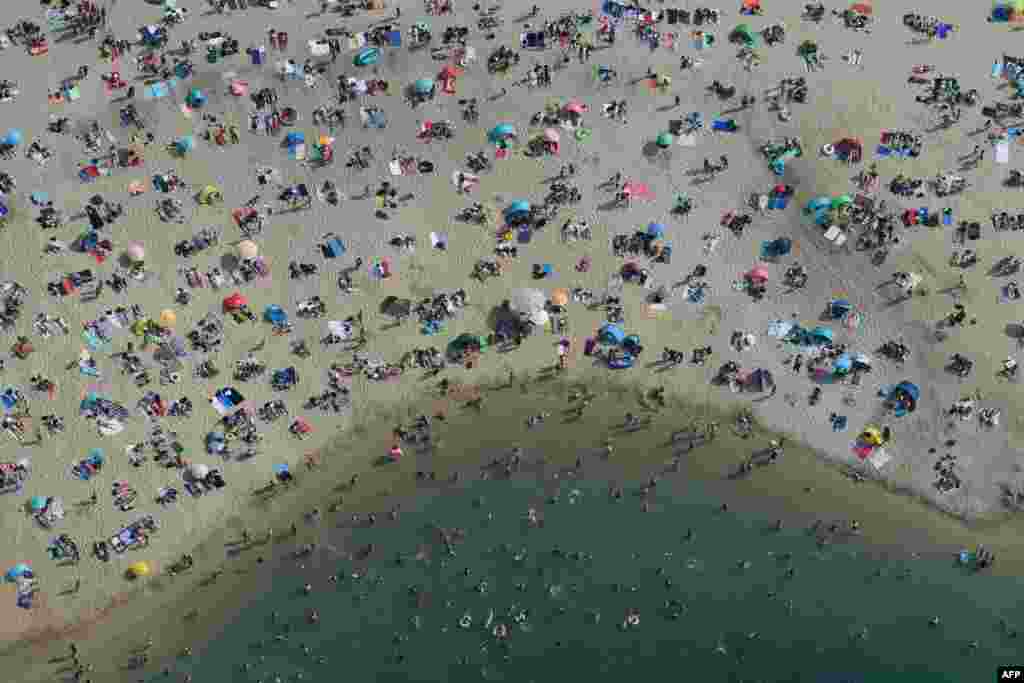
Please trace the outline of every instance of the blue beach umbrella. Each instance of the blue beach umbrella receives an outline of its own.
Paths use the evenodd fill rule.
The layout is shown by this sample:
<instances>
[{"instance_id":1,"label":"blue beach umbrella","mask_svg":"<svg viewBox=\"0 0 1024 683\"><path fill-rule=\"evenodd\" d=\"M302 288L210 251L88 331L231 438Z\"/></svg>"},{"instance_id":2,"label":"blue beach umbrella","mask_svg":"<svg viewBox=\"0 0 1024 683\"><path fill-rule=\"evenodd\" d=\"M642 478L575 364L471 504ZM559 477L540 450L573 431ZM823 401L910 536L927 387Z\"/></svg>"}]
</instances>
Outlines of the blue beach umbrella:
<instances>
[{"instance_id":1,"label":"blue beach umbrella","mask_svg":"<svg viewBox=\"0 0 1024 683\"><path fill-rule=\"evenodd\" d=\"M18 563L6 572L5 577L7 581L14 581L19 578L26 575L32 575L32 571L29 565L22 563Z\"/></svg>"},{"instance_id":2,"label":"blue beach umbrella","mask_svg":"<svg viewBox=\"0 0 1024 683\"><path fill-rule=\"evenodd\" d=\"M657 239L663 237L665 230L664 224L653 222L648 225L647 230L647 236Z\"/></svg>"},{"instance_id":3,"label":"blue beach umbrella","mask_svg":"<svg viewBox=\"0 0 1024 683\"><path fill-rule=\"evenodd\" d=\"M516 129L512 124L504 123L496 126L489 132L488 137L492 142L500 141L510 137L515 137L517 134Z\"/></svg>"},{"instance_id":4,"label":"blue beach umbrella","mask_svg":"<svg viewBox=\"0 0 1024 683\"><path fill-rule=\"evenodd\" d=\"M3 139L3 143L12 146L20 144L23 139L23 135L20 129L10 129L5 135Z\"/></svg>"},{"instance_id":5,"label":"blue beach umbrella","mask_svg":"<svg viewBox=\"0 0 1024 683\"><path fill-rule=\"evenodd\" d=\"M435 83L432 79L425 78L416 80L413 87L416 94L422 95L426 95L433 91L435 87Z\"/></svg>"},{"instance_id":6,"label":"blue beach umbrella","mask_svg":"<svg viewBox=\"0 0 1024 683\"><path fill-rule=\"evenodd\" d=\"M38 512L43 510L46 508L48 500L46 496L33 496L30 500L30 509L34 512Z\"/></svg>"},{"instance_id":7,"label":"blue beach umbrella","mask_svg":"<svg viewBox=\"0 0 1024 683\"><path fill-rule=\"evenodd\" d=\"M523 200L515 200L505 210L504 212L506 219L512 217L530 212L531 208L530 202Z\"/></svg>"},{"instance_id":8,"label":"blue beach umbrella","mask_svg":"<svg viewBox=\"0 0 1024 683\"><path fill-rule=\"evenodd\" d=\"M366 48L359 51L354 58L353 62L355 66L364 66L376 64L380 57L381 51L377 48Z\"/></svg>"}]
</instances>

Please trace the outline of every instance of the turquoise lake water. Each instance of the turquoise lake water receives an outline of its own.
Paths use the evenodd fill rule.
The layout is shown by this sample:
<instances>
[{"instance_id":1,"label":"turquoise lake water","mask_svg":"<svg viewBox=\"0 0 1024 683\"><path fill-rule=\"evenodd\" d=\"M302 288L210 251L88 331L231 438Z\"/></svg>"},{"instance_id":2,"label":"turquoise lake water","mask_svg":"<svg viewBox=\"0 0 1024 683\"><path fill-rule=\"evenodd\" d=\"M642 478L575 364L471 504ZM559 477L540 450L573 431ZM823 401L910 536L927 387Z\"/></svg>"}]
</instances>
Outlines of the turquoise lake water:
<instances>
[{"instance_id":1,"label":"turquoise lake water","mask_svg":"<svg viewBox=\"0 0 1024 683\"><path fill-rule=\"evenodd\" d=\"M549 481L542 491L536 481L477 481L453 491L405 502L397 525L383 513L375 526L337 531L325 522L316 553L300 568L290 559L258 580L264 582L236 619L193 657L170 663L173 672L192 672L196 683L207 681L426 681L619 681L623 680L849 682L977 682L994 680L997 665L1020 662L1021 639L1012 630L1024 622L1021 603L1023 580L969 574L951 561L879 558L852 539L820 547L806 529L772 530L772 519L724 511L708 492L696 484L660 482L645 513L634 491L612 501L605 482ZM433 525L466 531L450 557ZM525 520L531 506L544 518L536 529ZM319 609L319 625L308 622L311 609ZM631 611L639 618L634 626L623 623ZM370 558L357 556L372 543ZM302 591L307 580L314 588L309 596Z\"/></svg>"}]
</instances>

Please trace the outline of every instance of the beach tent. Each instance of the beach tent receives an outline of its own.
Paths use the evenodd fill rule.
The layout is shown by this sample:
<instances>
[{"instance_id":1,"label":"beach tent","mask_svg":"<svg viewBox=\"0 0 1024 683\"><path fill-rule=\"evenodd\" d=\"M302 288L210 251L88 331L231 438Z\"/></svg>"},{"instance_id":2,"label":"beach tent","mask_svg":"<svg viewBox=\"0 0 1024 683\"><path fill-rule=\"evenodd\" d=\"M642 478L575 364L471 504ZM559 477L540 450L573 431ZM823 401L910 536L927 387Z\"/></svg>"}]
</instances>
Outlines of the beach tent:
<instances>
[{"instance_id":1,"label":"beach tent","mask_svg":"<svg viewBox=\"0 0 1024 683\"><path fill-rule=\"evenodd\" d=\"M598 337L601 342L608 344L613 344L617 345L622 344L626 336L624 330L620 327L612 323L606 323L599 328Z\"/></svg>"},{"instance_id":2,"label":"beach tent","mask_svg":"<svg viewBox=\"0 0 1024 683\"><path fill-rule=\"evenodd\" d=\"M248 305L248 300L240 293L237 292L223 299L223 306L225 310L230 311L239 309Z\"/></svg>"},{"instance_id":3,"label":"beach tent","mask_svg":"<svg viewBox=\"0 0 1024 683\"><path fill-rule=\"evenodd\" d=\"M822 326L817 326L810 331L809 336L812 344L819 345L831 345L834 338L834 333L830 328Z\"/></svg>"},{"instance_id":4,"label":"beach tent","mask_svg":"<svg viewBox=\"0 0 1024 683\"><path fill-rule=\"evenodd\" d=\"M647 227L646 233L648 237L655 239L659 239L664 236L665 228L664 224L655 222L651 222Z\"/></svg>"},{"instance_id":5,"label":"beach tent","mask_svg":"<svg viewBox=\"0 0 1024 683\"><path fill-rule=\"evenodd\" d=\"M516 137L517 133L516 129L512 124L504 123L496 126L489 132L488 139L492 142L496 142L503 141L509 138Z\"/></svg>"},{"instance_id":6,"label":"beach tent","mask_svg":"<svg viewBox=\"0 0 1024 683\"><path fill-rule=\"evenodd\" d=\"M151 574L151 566L146 562L141 561L130 564L126 573L128 577L133 579L148 576Z\"/></svg>"},{"instance_id":7,"label":"beach tent","mask_svg":"<svg viewBox=\"0 0 1024 683\"><path fill-rule=\"evenodd\" d=\"M656 141L657 146L664 148L670 147L674 143L675 139L671 133L667 132L662 132L657 136Z\"/></svg>"},{"instance_id":8,"label":"beach tent","mask_svg":"<svg viewBox=\"0 0 1024 683\"><path fill-rule=\"evenodd\" d=\"M730 42L742 44L747 47L754 47L757 43L756 35L747 24L739 24L729 35Z\"/></svg>"},{"instance_id":9,"label":"beach tent","mask_svg":"<svg viewBox=\"0 0 1024 683\"><path fill-rule=\"evenodd\" d=\"M435 83L432 79L426 78L422 78L415 81L413 85L413 89L416 94L423 96L431 94L435 88Z\"/></svg>"},{"instance_id":10,"label":"beach tent","mask_svg":"<svg viewBox=\"0 0 1024 683\"><path fill-rule=\"evenodd\" d=\"M377 63L381 55L381 51L377 48L364 48L355 55L353 62L355 66L364 66L373 65Z\"/></svg>"},{"instance_id":11,"label":"beach tent","mask_svg":"<svg viewBox=\"0 0 1024 683\"><path fill-rule=\"evenodd\" d=\"M505 209L504 214L506 221L528 214L529 214L532 208L530 202L523 200L515 200Z\"/></svg>"},{"instance_id":12,"label":"beach tent","mask_svg":"<svg viewBox=\"0 0 1024 683\"><path fill-rule=\"evenodd\" d=\"M512 291L509 300L509 309L520 314L528 316L539 310L544 310L546 302L546 297L540 290L532 288L520 288Z\"/></svg>"}]
</instances>

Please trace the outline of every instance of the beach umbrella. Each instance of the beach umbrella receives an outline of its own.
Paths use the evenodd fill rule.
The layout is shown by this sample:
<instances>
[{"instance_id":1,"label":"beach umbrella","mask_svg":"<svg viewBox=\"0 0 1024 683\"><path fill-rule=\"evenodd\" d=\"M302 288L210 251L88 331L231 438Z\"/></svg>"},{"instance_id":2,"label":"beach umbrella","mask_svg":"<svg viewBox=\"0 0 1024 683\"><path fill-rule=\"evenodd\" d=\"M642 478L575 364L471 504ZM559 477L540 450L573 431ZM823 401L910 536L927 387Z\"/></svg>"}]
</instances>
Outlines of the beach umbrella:
<instances>
[{"instance_id":1,"label":"beach umbrella","mask_svg":"<svg viewBox=\"0 0 1024 683\"><path fill-rule=\"evenodd\" d=\"M176 314L174 310L170 309L164 309L160 314L159 322L162 327L169 328L174 327L176 323Z\"/></svg>"},{"instance_id":2,"label":"beach umbrella","mask_svg":"<svg viewBox=\"0 0 1024 683\"><path fill-rule=\"evenodd\" d=\"M543 310L546 302L546 297L540 290L532 288L520 288L512 291L509 300L509 308L514 312L529 315L539 310Z\"/></svg>"},{"instance_id":3,"label":"beach umbrella","mask_svg":"<svg viewBox=\"0 0 1024 683\"><path fill-rule=\"evenodd\" d=\"M415 81L413 87L415 93L419 95L426 95L433 91L435 87L435 84L433 80L428 78L422 78Z\"/></svg>"},{"instance_id":4,"label":"beach umbrella","mask_svg":"<svg viewBox=\"0 0 1024 683\"><path fill-rule=\"evenodd\" d=\"M237 292L223 299L223 307L228 310L238 309L248 305L248 299L241 294Z\"/></svg>"},{"instance_id":5,"label":"beach umbrella","mask_svg":"<svg viewBox=\"0 0 1024 683\"><path fill-rule=\"evenodd\" d=\"M853 366L853 359L851 355L844 353L835 359L833 363L833 371L837 374L844 374L850 372Z\"/></svg>"},{"instance_id":6,"label":"beach umbrella","mask_svg":"<svg viewBox=\"0 0 1024 683\"><path fill-rule=\"evenodd\" d=\"M305 140L304 132L298 131L292 131L287 134L285 140L286 146L293 147L299 145L304 144Z\"/></svg>"},{"instance_id":7,"label":"beach umbrella","mask_svg":"<svg viewBox=\"0 0 1024 683\"><path fill-rule=\"evenodd\" d=\"M559 306L563 306L567 305L570 299L570 294L568 290L564 288L558 288L553 290L551 296L551 301L553 305Z\"/></svg>"},{"instance_id":8,"label":"beach umbrella","mask_svg":"<svg viewBox=\"0 0 1024 683\"><path fill-rule=\"evenodd\" d=\"M506 208L504 212L506 219L522 214L530 212L531 208L530 202L523 200L515 200Z\"/></svg>"},{"instance_id":9,"label":"beach umbrella","mask_svg":"<svg viewBox=\"0 0 1024 683\"><path fill-rule=\"evenodd\" d=\"M647 226L646 234L650 237L655 239L659 239L663 237L665 230L664 224L653 222Z\"/></svg>"},{"instance_id":10,"label":"beach umbrella","mask_svg":"<svg viewBox=\"0 0 1024 683\"><path fill-rule=\"evenodd\" d=\"M131 578L136 578L148 576L151 574L151 567L147 562L139 561L131 564L127 569L127 575Z\"/></svg>"},{"instance_id":11,"label":"beach umbrella","mask_svg":"<svg viewBox=\"0 0 1024 683\"><path fill-rule=\"evenodd\" d=\"M564 108L564 110L569 113L576 114L584 114L587 110L587 106L577 100L571 100Z\"/></svg>"},{"instance_id":12,"label":"beach umbrella","mask_svg":"<svg viewBox=\"0 0 1024 683\"><path fill-rule=\"evenodd\" d=\"M377 48L366 48L359 51L354 57L353 62L355 66L366 66L376 64L381 55L381 51Z\"/></svg>"},{"instance_id":13,"label":"beach umbrella","mask_svg":"<svg viewBox=\"0 0 1024 683\"><path fill-rule=\"evenodd\" d=\"M194 479L203 479L209 474L210 470L209 466L201 463L194 463L189 466L189 474Z\"/></svg>"},{"instance_id":14,"label":"beach umbrella","mask_svg":"<svg viewBox=\"0 0 1024 683\"><path fill-rule=\"evenodd\" d=\"M194 137L190 135L178 138L175 143L176 148L179 153L183 154L193 150L195 146Z\"/></svg>"},{"instance_id":15,"label":"beach umbrella","mask_svg":"<svg viewBox=\"0 0 1024 683\"><path fill-rule=\"evenodd\" d=\"M853 367L857 369L870 371L873 365L872 359L867 355L863 353L858 353L853 356Z\"/></svg>"},{"instance_id":16,"label":"beach umbrella","mask_svg":"<svg viewBox=\"0 0 1024 683\"><path fill-rule=\"evenodd\" d=\"M244 240L238 243L237 248L239 257L245 260L252 260L258 257L259 251L258 245L253 240Z\"/></svg>"},{"instance_id":17,"label":"beach umbrella","mask_svg":"<svg viewBox=\"0 0 1024 683\"><path fill-rule=\"evenodd\" d=\"M23 139L23 135L21 129L10 129L5 135L2 141L4 144L14 146L20 144Z\"/></svg>"},{"instance_id":18,"label":"beach umbrella","mask_svg":"<svg viewBox=\"0 0 1024 683\"><path fill-rule=\"evenodd\" d=\"M656 143L659 147L666 148L672 145L674 141L674 137L671 133L667 132L663 132L657 136Z\"/></svg>"},{"instance_id":19,"label":"beach umbrella","mask_svg":"<svg viewBox=\"0 0 1024 683\"><path fill-rule=\"evenodd\" d=\"M47 497L43 496L33 496L30 500L30 509L34 512L39 512L45 509L47 505L48 501Z\"/></svg>"},{"instance_id":20,"label":"beach umbrella","mask_svg":"<svg viewBox=\"0 0 1024 683\"><path fill-rule=\"evenodd\" d=\"M769 278L769 274L767 268L764 266L754 266L746 275L746 279L756 282L767 282Z\"/></svg>"},{"instance_id":21,"label":"beach umbrella","mask_svg":"<svg viewBox=\"0 0 1024 683\"><path fill-rule=\"evenodd\" d=\"M830 328L822 326L817 326L811 330L810 335L812 342L819 344L826 344L830 345L833 341L834 337L834 333Z\"/></svg>"},{"instance_id":22,"label":"beach umbrella","mask_svg":"<svg viewBox=\"0 0 1024 683\"><path fill-rule=\"evenodd\" d=\"M29 565L25 563L18 563L6 572L5 576L6 580L12 582L21 577L27 575L31 575L32 571Z\"/></svg>"},{"instance_id":23,"label":"beach umbrella","mask_svg":"<svg viewBox=\"0 0 1024 683\"><path fill-rule=\"evenodd\" d=\"M556 129L552 128L548 128L544 130L543 136L545 140L552 143L556 143L560 142L560 132Z\"/></svg>"},{"instance_id":24,"label":"beach umbrella","mask_svg":"<svg viewBox=\"0 0 1024 683\"><path fill-rule=\"evenodd\" d=\"M488 136L491 141L499 141L509 137L515 137L517 134L516 129L512 124L505 123L496 125L489 133Z\"/></svg>"},{"instance_id":25,"label":"beach umbrella","mask_svg":"<svg viewBox=\"0 0 1024 683\"><path fill-rule=\"evenodd\" d=\"M130 262L137 263L144 261L145 257L145 251L143 245L137 242L132 242L127 248L125 253Z\"/></svg>"},{"instance_id":26,"label":"beach umbrella","mask_svg":"<svg viewBox=\"0 0 1024 683\"><path fill-rule=\"evenodd\" d=\"M193 88L189 93L187 99L187 103L190 107L197 108L205 105L207 98L201 90L197 88Z\"/></svg>"},{"instance_id":27,"label":"beach umbrella","mask_svg":"<svg viewBox=\"0 0 1024 683\"><path fill-rule=\"evenodd\" d=\"M264 314L264 319L269 323L277 325L285 324L287 321L287 315L280 305L270 304L265 307Z\"/></svg>"}]
</instances>

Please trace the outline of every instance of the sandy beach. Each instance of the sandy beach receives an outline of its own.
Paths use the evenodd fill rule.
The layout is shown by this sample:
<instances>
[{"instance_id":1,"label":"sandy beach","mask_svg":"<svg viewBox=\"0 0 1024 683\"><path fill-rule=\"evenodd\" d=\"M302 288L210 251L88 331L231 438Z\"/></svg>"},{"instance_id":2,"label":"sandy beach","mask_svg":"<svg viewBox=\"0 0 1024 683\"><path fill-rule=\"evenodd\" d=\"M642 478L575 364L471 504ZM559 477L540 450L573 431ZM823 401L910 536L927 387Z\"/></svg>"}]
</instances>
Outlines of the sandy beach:
<instances>
[{"instance_id":1,"label":"sandy beach","mask_svg":"<svg viewBox=\"0 0 1024 683\"><path fill-rule=\"evenodd\" d=\"M738 17L735 7L723 7L715 47L696 52L681 25L676 49L650 49L623 29L615 45L556 69L548 89L516 84L533 64L558 64L560 50L522 51L520 66L505 77L487 74L486 57L499 43L517 48L530 3L505 3L494 41L472 33L479 58L458 78L457 91L412 109L401 94L416 79L435 76L444 64L422 51L386 47L377 66L357 69L347 45L315 89L274 76L274 63L287 56L306 60L306 43L331 25L359 32L393 15L393 7L343 20L298 3L215 13L197 4L171 33L170 48L201 31L222 30L237 38L243 52L213 65L195 54L195 73L166 98L133 100L155 141L141 149L146 163L83 185L77 170L91 156L73 136L47 133L43 114L70 117L75 131L95 120L124 146L131 135L99 78L114 67L97 59L97 41L53 41L48 55L34 58L15 45L1 53L4 74L21 90L15 101L0 104L6 125L52 149L45 166L19 155L3 164L19 186L7 196L3 278L28 288L24 310L8 338L30 337L35 353L5 358L4 384L22 390L33 419L54 413L67 421L63 433L7 439L0 462L31 461L23 491L4 496L5 566L28 562L42 584L31 610L17 608L13 583L0 593L4 640L48 641L9 655L29 680L46 675L45 656L65 646L54 637L71 624L124 615L75 632L75 639L115 643L124 633L154 631L154 605L166 606L165 623L180 623L197 583L224 563L224 544L248 529L255 539L287 526L319 502L347 498L343 508L372 507L377 492L406 490L421 469L445 478L467 443L502 448L525 438L565 445L567 463L580 448L599 448L628 410L640 411L647 390L664 386L669 404L642 435L620 447L638 457L622 476L647 472L672 454L654 447L695 415L716 416L727 426L741 407L751 409L762 432L746 441L726 435L691 458L692 475L720 480L774 433L789 437L785 460L736 485L736 490L795 514L858 517L879 546L951 549L984 543L998 550L998 572L1018 573L1024 560L999 487L1019 480L1021 423L1013 407L1017 386L996 376L1001 362L1018 348L1006 331L1021 319L1015 303L1000 303L1003 283L986 272L1002 255L1021 252L1013 234L992 232L990 214L1017 208L1003 181L1014 163L995 165L991 148L962 195L913 201L880 191L889 206L951 208L955 218L983 224L978 267L964 271L966 290L948 264L954 229L911 227L879 268L861 251L831 248L802 209L814 197L851 193L859 167L820 157L817 150L850 135L864 140L865 164L877 161L884 187L898 172L921 178L952 169L976 144L987 146L980 109L964 107L963 121L947 131L927 133L917 159L874 159L882 130L928 130L931 119L907 82L911 66L926 63L979 91L982 105L1008 96L989 75L993 60L1014 52L1014 32L986 21L985 10L941 1L926 11L959 27L948 39L918 45L900 19L911 5L877 7L870 34L851 31L828 15L820 24L799 21L798 8L765 2L764 17ZM708 296L698 305L675 293L662 314L645 313L647 290L627 283L621 293L627 333L639 335L647 351L633 369L615 372L582 351L606 312L568 304L570 359L554 390L532 384L556 362L557 335L541 329L510 353L484 352L470 369L454 365L435 378L410 370L394 381L351 380L351 406L341 416L301 409L308 397L323 392L330 364L349 362L352 353L319 344L328 322L363 313L366 351L393 363L411 350L493 330L494 309L518 287L587 288L600 295L624 262L610 253L613 236L642 229L663 222L672 263L649 266L655 285L671 286L705 263ZM185 335L209 312L225 318L225 342L213 353L190 352L179 385L160 385L151 349L142 354L154 380L140 389L113 355L141 342L127 328L91 353L100 377L79 374L83 324L131 303L153 318L173 308L175 335ZM824 386L820 403L809 405L812 381L781 366L794 351L766 334L772 320L794 320L813 327L829 299L846 298L863 314L859 327L834 326L837 342L872 356L887 339L902 338L912 351L901 367L879 357L859 385ZM307 141L320 135L309 113L334 98L334 79L342 73L388 80L390 93L347 103L348 124L334 132L337 161L319 170L290 159L278 137L246 130L252 103L226 91L231 78L278 89L279 104L296 108ZM260 190L256 168L277 168L282 184L335 182L344 199L336 208L315 198L309 210L275 211L256 240L271 276L244 286L194 290L188 306L174 304L185 264L205 270L231 265L241 236L230 212L258 193L278 210L277 188ZM507 262L502 277L479 283L468 279L477 260L493 258L494 229L454 221L453 216L474 201L498 214L515 199L543 202L549 180L571 161L582 201L561 211ZM518 151L495 163L472 193L458 195L450 179L469 153L495 154L485 132L506 121L532 137L531 115L575 98L589 105L582 141L565 129L560 156L533 160ZM220 418L207 397L232 385L254 409L277 397L287 401L290 416L258 427L262 438L255 456L241 463L205 453L205 438ZM89 225L81 216L54 230L40 230L29 196L40 190L68 217L79 213L93 194L123 204L126 213L107 229L113 256L100 266L88 254L43 252L50 237L71 242ZM787 209L756 216L742 238L719 225L722 215L778 183L758 149L766 140L799 136L805 155L789 163L782 180L796 189ZM150 462L132 465L127 448L149 439L156 424L177 434L187 460L221 469L228 486L194 500L184 493L179 472ZM695 110L710 120L729 107L704 91L713 79L759 98L754 107L734 115L738 133L700 133L697 145L644 155L658 133ZM108 278L131 243L144 245L147 278L92 302L46 294L46 283L87 267ZM414 320L396 326L378 308L386 296L420 299L464 287L469 301L436 337L425 337ZM394 426L443 409L449 416L442 444L391 467L373 467L392 445ZM602 388L592 415L525 435L526 411L564 403L569 382ZM775 397L756 400L710 384L711 375L727 359L774 372ZM90 548L142 514L157 515L161 528L146 548L97 562ZM762 65L744 70L726 36L740 22L759 28L785 21L786 43L758 49ZM781 236L793 240L792 256L771 265L767 295L758 302L731 285L760 261L760 243ZM89 391L111 397L133 411L119 435L103 436L78 411ZM850 447L864 425L892 427L891 459L880 471L864 468ZM184 180L182 225L159 220L150 177L171 170ZM796 75L806 77L810 93L786 124L766 109L763 92ZM234 364L251 351L269 370L295 366L299 380L288 392L272 392L267 376L244 383L231 379ZM655 198L623 209L602 209L612 196L598 187L616 172L649 185ZM125 39L162 15L160 6L137 3L109 9L109 31ZM922 387L920 407L904 418L887 417L877 390L905 379ZM135 406L145 391L193 401L193 417L148 419ZM1001 409L1002 423L993 430L946 415L953 401L980 395L979 406ZM125 581L127 565L144 558L158 575L187 551L197 559L191 575ZM56 529L43 530L25 510L31 496L60 497L68 512ZM386 180L414 197L382 219L363 189ZM242 143L219 147L202 140L204 113L241 126ZM707 365L654 366L663 346L689 351L707 343L715 350ZM297 475L297 489L263 505L251 502L283 463ZM77 101L46 107L47 95L84 63L91 68ZM173 247L206 226L221 230L221 244L184 261ZM58 532L74 537L84 557L75 565L54 565L45 548ZM895 302L883 284L898 270L922 275L921 295ZM955 451L961 487L948 493L934 489L936 459ZM434 174L392 177L387 164L398 152L431 161ZM222 300L237 290L247 297L258 322L235 323L222 314ZM936 325L959 300L976 320L937 342ZM572 216L590 221L594 239L564 245L558 228ZM422 120L454 122L454 139L425 143L415 135ZM459 5L454 16L426 17L437 39L445 26L476 25L477 12ZM708 183L692 187L689 172L725 153L730 168ZM295 325L290 335L275 335L261 317L267 305L281 305ZM813 39L828 58L819 72L806 73L795 49ZM94 449L103 449L103 471L85 483L70 470ZM65 319L71 333L42 338L32 325L37 312ZM787 294L780 278L792 260L808 268L808 287ZM135 510L113 507L110 486L121 480L139 492ZM360 103L380 106L389 118L385 130L361 128ZM323 259L317 244L328 231L339 235L348 251L334 262ZM297 319L295 304L317 294L328 304L322 319ZM962 381L944 370L952 353L969 354L976 369ZM336 275L358 257L366 264L352 273L357 293L339 294ZM374 150L369 170L345 168L350 148L367 145ZM210 183L224 192L223 205L201 207L191 196ZM194 133L197 147L183 158L168 154L165 142ZM626 124L601 116L602 105L625 98L630 106ZM692 196L696 208L683 220L669 215L676 193ZM728 343L737 329L757 335L757 346L737 354ZM458 101L473 96L481 102L478 124L463 122ZM317 263L320 276L289 280L288 262ZM183 97L193 87L209 96L203 110L183 111ZM599 86L592 74L597 63L618 69L619 82ZM269 49L268 25L292 36L286 52ZM29 388L29 377L41 374L57 385L53 397ZM38 4L20 1L12 16L44 21ZM296 416L309 420L314 433L300 441L287 428ZM673 86L662 92L649 87L648 71L671 74ZM167 485L179 488L179 503L160 507L153 499ZM422 5L401 6L402 29L424 17ZM386 256L394 266L391 278L374 278L369 267ZM215 379L194 378L193 369L207 359L221 371ZM411 253L388 246L396 234L416 237ZM244 50L266 44L267 63L252 65ZM471 389L440 399L442 377ZM306 359L290 354L290 342L302 338L313 353ZM722 235L713 255L700 252L706 232ZM872 481L854 485L836 466L859 470ZM356 471L364 476L356 492L336 490ZM705 60L699 69L679 72L683 54ZM447 232L448 249L431 249L430 232ZM554 275L533 282L532 267L550 263ZM224 576L207 591L245 590ZM116 67L129 82L137 75L129 56ZM479 412L463 405L480 391L487 396ZM857 47L865 52L859 66L840 58ZM830 413L845 415L848 429L834 432ZM129 198L126 187L140 180L149 191ZM574 270L584 256L592 262L588 273ZM543 18L556 18L563 8L544 8ZM309 453L323 464L307 472Z\"/></svg>"}]
</instances>

